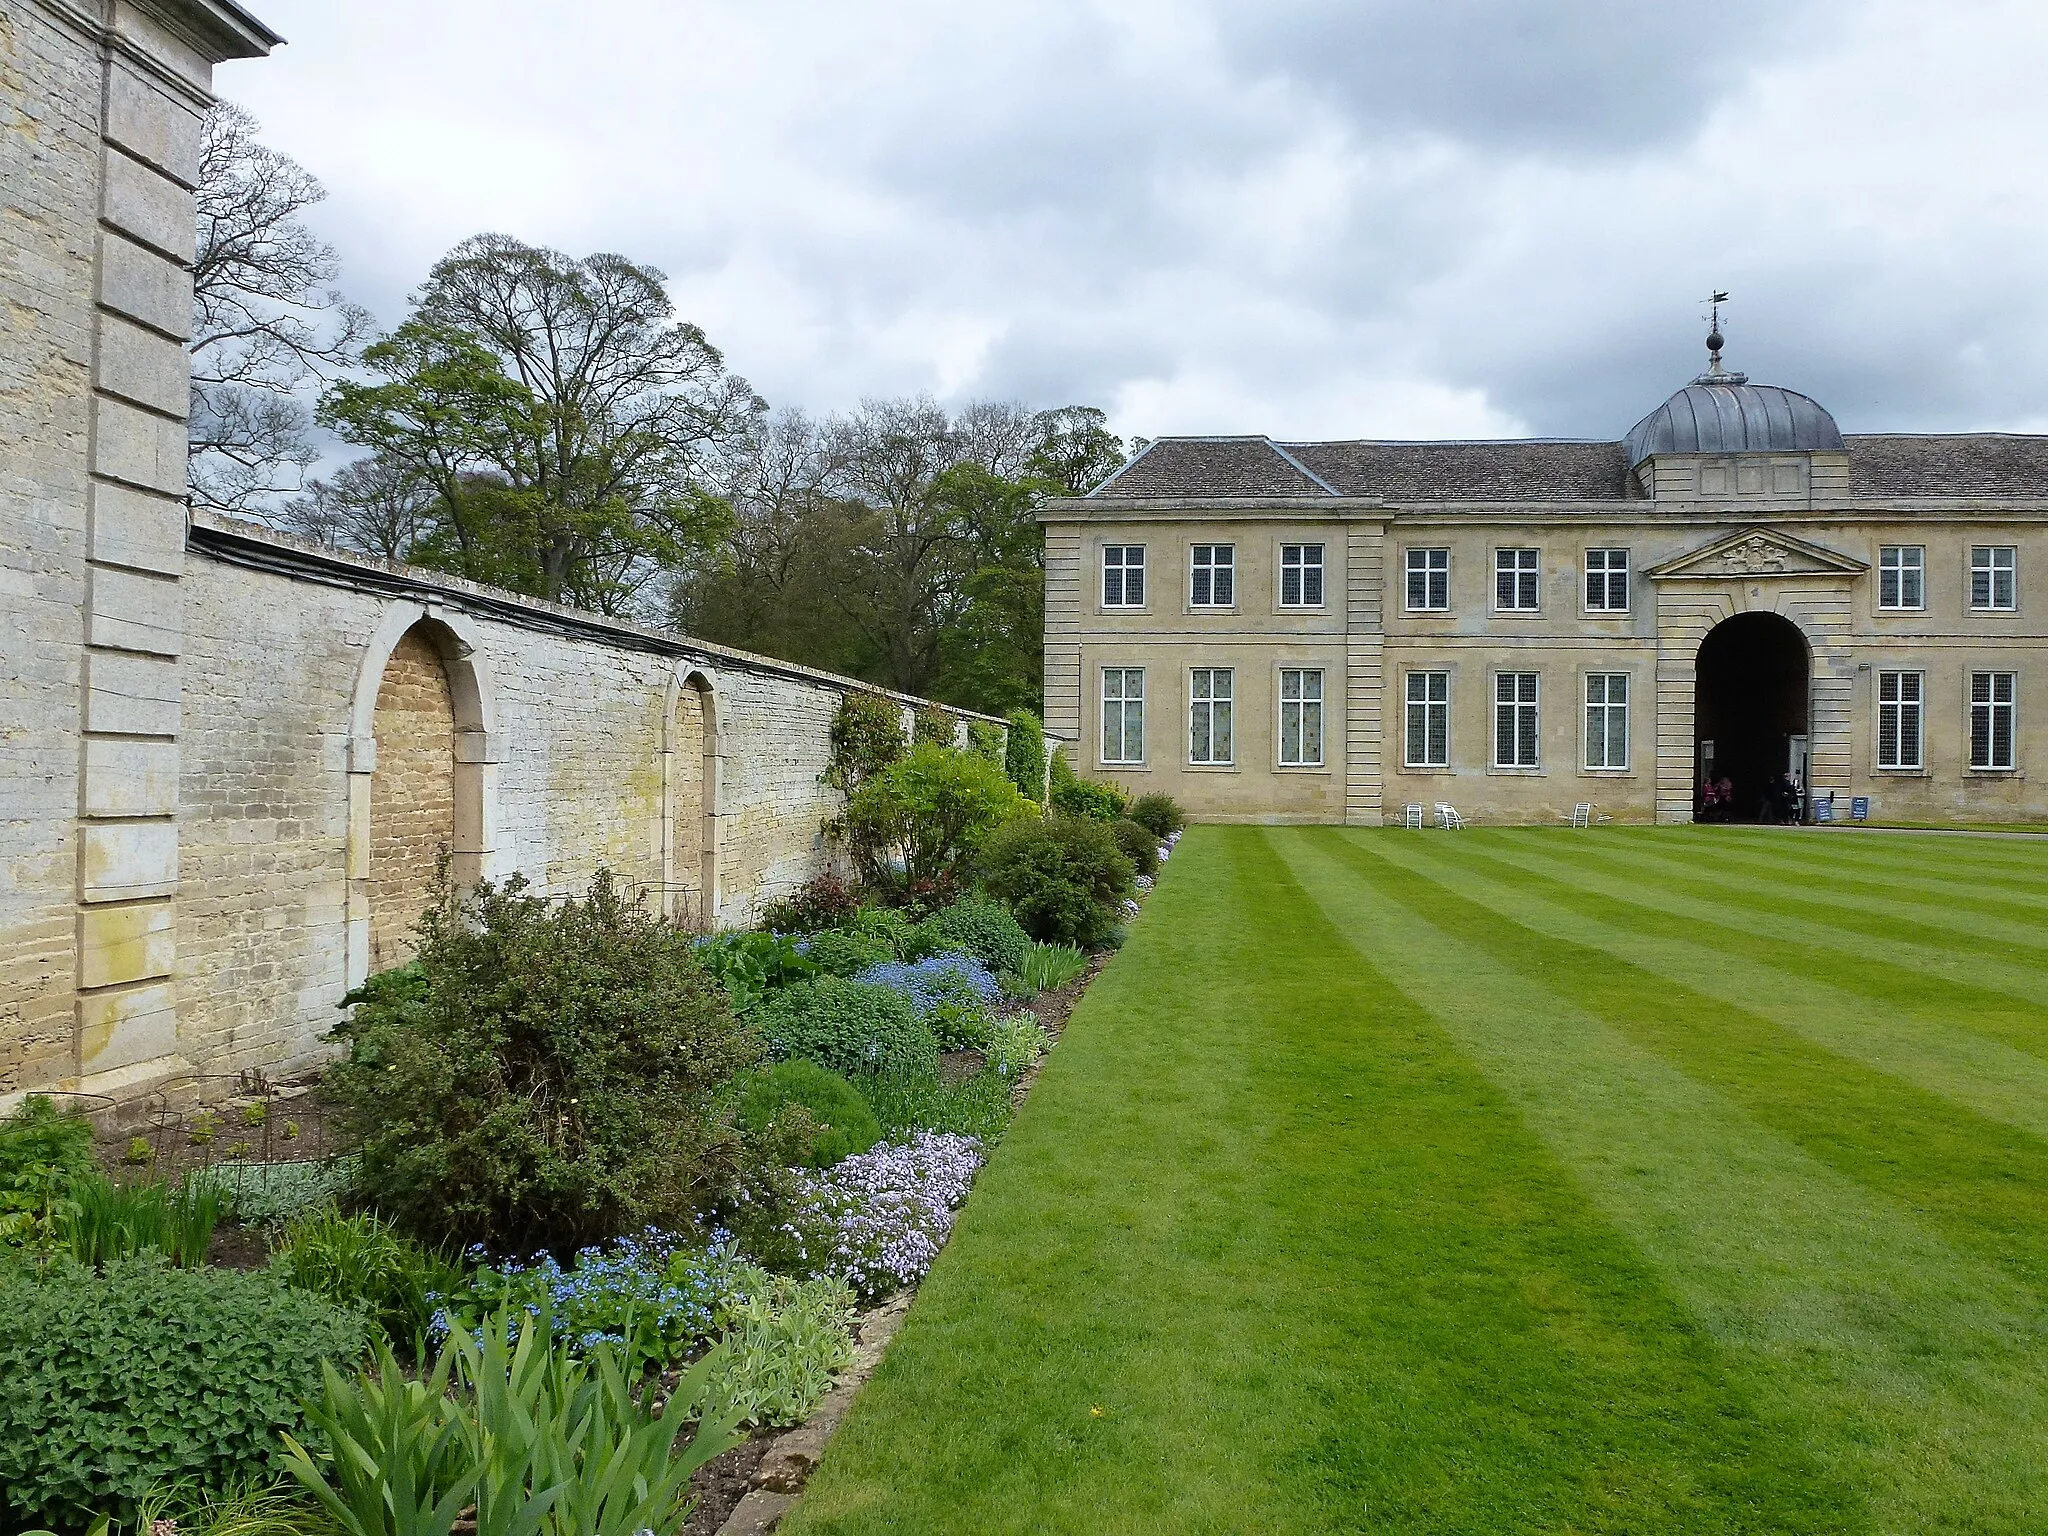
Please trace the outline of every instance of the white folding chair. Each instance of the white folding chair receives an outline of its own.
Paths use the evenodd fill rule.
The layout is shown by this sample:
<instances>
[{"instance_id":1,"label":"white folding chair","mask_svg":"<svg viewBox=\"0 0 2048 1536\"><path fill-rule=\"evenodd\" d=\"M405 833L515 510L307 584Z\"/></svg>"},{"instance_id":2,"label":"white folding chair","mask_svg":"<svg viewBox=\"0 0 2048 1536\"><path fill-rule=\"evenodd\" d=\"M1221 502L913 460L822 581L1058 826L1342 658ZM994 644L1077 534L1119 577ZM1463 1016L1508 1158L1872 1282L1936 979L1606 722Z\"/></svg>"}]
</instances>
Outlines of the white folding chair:
<instances>
[{"instance_id":1,"label":"white folding chair","mask_svg":"<svg viewBox=\"0 0 2048 1536\"><path fill-rule=\"evenodd\" d=\"M1406 803L1402 809L1400 826L1409 829L1422 829L1425 825L1425 807L1420 803Z\"/></svg>"},{"instance_id":2,"label":"white folding chair","mask_svg":"<svg viewBox=\"0 0 2048 1536\"><path fill-rule=\"evenodd\" d=\"M1437 802L1434 807L1438 826L1445 830L1456 830L1462 828L1463 821L1456 809L1447 803Z\"/></svg>"},{"instance_id":3,"label":"white folding chair","mask_svg":"<svg viewBox=\"0 0 2048 1536\"><path fill-rule=\"evenodd\" d=\"M1593 807L1591 803L1575 803L1572 809L1569 820L1572 828L1587 828L1591 826L1593 817Z\"/></svg>"}]
</instances>

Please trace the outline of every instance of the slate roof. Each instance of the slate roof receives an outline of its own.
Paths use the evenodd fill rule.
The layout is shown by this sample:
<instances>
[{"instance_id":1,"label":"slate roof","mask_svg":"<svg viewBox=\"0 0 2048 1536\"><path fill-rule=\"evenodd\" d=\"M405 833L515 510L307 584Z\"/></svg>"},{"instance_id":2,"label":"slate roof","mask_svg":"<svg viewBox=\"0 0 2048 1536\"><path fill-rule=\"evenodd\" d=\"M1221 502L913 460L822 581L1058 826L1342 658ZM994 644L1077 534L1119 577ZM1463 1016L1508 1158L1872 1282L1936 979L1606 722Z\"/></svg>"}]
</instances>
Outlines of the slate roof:
<instances>
[{"instance_id":1,"label":"slate roof","mask_svg":"<svg viewBox=\"0 0 2048 1536\"><path fill-rule=\"evenodd\" d=\"M2048 436L1983 433L1947 435L1872 434L1847 436L1853 490L1858 497L2048 496Z\"/></svg>"},{"instance_id":2,"label":"slate roof","mask_svg":"<svg viewBox=\"0 0 2048 1536\"><path fill-rule=\"evenodd\" d=\"M1349 497L1391 502L1574 502L1640 499L1625 443L1552 440L1401 442L1352 441L1287 443L1255 437L1160 438L1089 495L1103 501L1182 498ZM1861 498L2048 497L2048 436L1986 434L1947 435L1868 434L1846 436L1854 494Z\"/></svg>"}]
</instances>

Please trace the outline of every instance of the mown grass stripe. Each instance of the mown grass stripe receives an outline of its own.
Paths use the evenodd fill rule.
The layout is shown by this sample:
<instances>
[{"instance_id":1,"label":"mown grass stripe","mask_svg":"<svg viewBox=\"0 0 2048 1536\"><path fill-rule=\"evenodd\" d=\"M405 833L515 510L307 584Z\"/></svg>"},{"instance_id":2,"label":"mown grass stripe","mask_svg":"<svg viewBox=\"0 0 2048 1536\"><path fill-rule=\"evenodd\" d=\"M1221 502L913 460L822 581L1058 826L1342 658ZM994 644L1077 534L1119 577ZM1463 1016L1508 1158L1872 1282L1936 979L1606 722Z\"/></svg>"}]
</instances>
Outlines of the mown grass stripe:
<instances>
[{"instance_id":1,"label":"mown grass stripe","mask_svg":"<svg viewBox=\"0 0 2048 1536\"><path fill-rule=\"evenodd\" d=\"M1474 899L1547 935L1623 955L1646 971L1721 1001L1742 1006L1828 1050L2040 1139L2048 1140L2048 1060L1955 1025L1948 1006L1914 1006L1865 984L1865 966L1836 954L1789 947L1773 955L1748 935L1716 931L1597 887L1561 837L1548 840L1549 855L1481 833L1428 851L1432 859L1457 869L1459 889ZM2015 1025L2048 1050L2048 1023L2039 1010L2016 1010Z\"/></svg>"},{"instance_id":2,"label":"mown grass stripe","mask_svg":"<svg viewBox=\"0 0 2048 1536\"><path fill-rule=\"evenodd\" d=\"M1593 1017L1523 970L1438 924L1434 889L1358 856L1334 830L1289 829L1268 834L1350 943L1430 1013L1512 1098L1522 1116L1707 1325L1733 1367L1748 1374L1834 1477L1866 1492L1872 1527L1887 1533L2032 1533L2048 1500L2048 1330L2038 1298L1999 1270L1949 1246L1913 1213L1801 1151L1659 1053ZM1363 832L1354 838L1416 841L1400 833Z\"/></svg>"},{"instance_id":3,"label":"mown grass stripe","mask_svg":"<svg viewBox=\"0 0 2048 1536\"><path fill-rule=\"evenodd\" d=\"M1932 836L1887 836L1864 838L1854 833L1733 827L1702 827L1691 830L1710 857L1723 848L1746 848L1810 861L1817 865L1882 875L1907 869L1933 879L1952 878L1945 872L1956 865L1996 878L2004 888L2037 893L2048 889L2048 842L2017 842Z\"/></svg>"},{"instance_id":4,"label":"mown grass stripe","mask_svg":"<svg viewBox=\"0 0 2048 1536\"><path fill-rule=\"evenodd\" d=\"M1761 1015L1657 977L1618 952L1547 936L1512 917L1492 910L1454 888L1448 870L1415 846L1351 837L1339 845L1363 877L1429 916L1430 921L1668 1057L1684 1071L1729 1096L1757 1119L1814 1157L1923 1215L1953 1242L1971 1249L2048 1295L2048 1144L1813 1045Z\"/></svg>"},{"instance_id":5,"label":"mown grass stripe","mask_svg":"<svg viewBox=\"0 0 2048 1536\"><path fill-rule=\"evenodd\" d=\"M2048 1006L2048 974L2025 953L2009 958L1958 953L1950 943L1918 943L1825 922L1808 913L1793 912L1773 896L1738 881L1691 873L1684 861L1663 857L1641 837L1606 836L1584 839L1581 859L1628 883L1641 901L1764 940L1778 939L1819 951L1854 955L1874 968L1893 967L1904 986L1917 971L1956 987L1958 1000L2001 998L2030 1010ZM1544 834L1533 831L1502 831L1501 838L1534 839Z\"/></svg>"},{"instance_id":6,"label":"mown grass stripe","mask_svg":"<svg viewBox=\"0 0 2048 1536\"><path fill-rule=\"evenodd\" d=\"M2018 892L1997 872L1981 870L1960 880L1934 879L1920 868L1905 864L1886 871L1842 871L1795 848L1763 849L1745 843L1714 847L1710 861L1715 868L1750 879L1764 878L1776 886L1824 891L1866 903L1873 903L1906 916L1924 916L1939 922L1939 913L1976 914L2007 926L2001 930L2030 941L2037 939L2048 916L2048 888L2037 896ZM1917 910L1929 907L1937 909L1932 915Z\"/></svg>"},{"instance_id":7,"label":"mown grass stripe","mask_svg":"<svg viewBox=\"0 0 2048 1536\"><path fill-rule=\"evenodd\" d=\"M1183 844L1129 945L1091 991L989 1169L879 1372L864 1390L789 1525L788 1532L1735 1532L1860 1530L1854 1501L1725 1374L1712 1344L1432 1018L1358 959L1254 829L1200 829Z\"/></svg>"}]
</instances>

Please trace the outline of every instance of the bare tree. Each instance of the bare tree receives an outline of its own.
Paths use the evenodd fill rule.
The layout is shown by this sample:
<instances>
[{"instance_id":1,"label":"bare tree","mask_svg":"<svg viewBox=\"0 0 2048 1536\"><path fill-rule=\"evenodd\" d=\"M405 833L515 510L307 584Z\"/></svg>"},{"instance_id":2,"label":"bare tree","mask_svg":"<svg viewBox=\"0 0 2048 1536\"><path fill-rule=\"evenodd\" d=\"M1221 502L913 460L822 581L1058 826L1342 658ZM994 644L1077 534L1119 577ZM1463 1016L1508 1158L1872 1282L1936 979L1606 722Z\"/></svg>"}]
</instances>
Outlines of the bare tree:
<instances>
[{"instance_id":1,"label":"bare tree","mask_svg":"<svg viewBox=\"0 0 2048 1536\"><path fill-rule=\"evenodd\" d=\"M343 549L396 563L406 562L433 527L434 490L423 480L403 466L375 454L345 464L330 478L309 481L305 494L286 503L275 520L286 531Z\"/></svg>"},{"instance_id":2,"label":"bare tree","mask_svg":"<svg viewBox=\"0 0 2048 1536\"><path fill-rule=\"evenodd\" d=\"M257 142L258 124L245 110L223 100L210 109L204 122L197 205L197 238L193 277L189 481L194 504L241 512L261 511L280 494L295 491L315 456L304 390L349 363L372 321L333 287L339 268L337 255L304 224L299 215L326 195L316 179L292 159Z\"/></svg>"}]
</instances>

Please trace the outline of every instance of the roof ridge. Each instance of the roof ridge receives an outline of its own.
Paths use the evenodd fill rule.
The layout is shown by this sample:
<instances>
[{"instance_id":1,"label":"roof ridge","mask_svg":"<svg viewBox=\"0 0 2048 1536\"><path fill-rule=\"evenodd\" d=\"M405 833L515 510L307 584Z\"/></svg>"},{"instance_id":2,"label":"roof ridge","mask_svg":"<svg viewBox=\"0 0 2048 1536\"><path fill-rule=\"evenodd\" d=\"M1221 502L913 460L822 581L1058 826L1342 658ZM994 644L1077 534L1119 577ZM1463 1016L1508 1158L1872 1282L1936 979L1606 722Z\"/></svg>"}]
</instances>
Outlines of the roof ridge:
<instances>
[{"instance_id":1,"label":"roof ridge","mask_svg":"<svg viewBox=\"0 0 2048 1536\"><path fill-rule=\"evenodd\" d=\"M1266 438L1267 446L1293 468L1332 496L1337 496L1341 494L1335 487L1301 463L1279 443Z\"/></svg>"}]
</instances>

